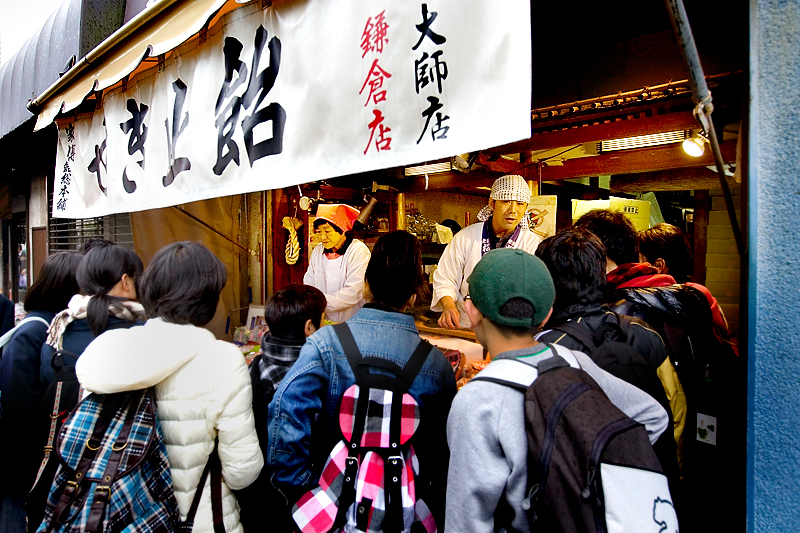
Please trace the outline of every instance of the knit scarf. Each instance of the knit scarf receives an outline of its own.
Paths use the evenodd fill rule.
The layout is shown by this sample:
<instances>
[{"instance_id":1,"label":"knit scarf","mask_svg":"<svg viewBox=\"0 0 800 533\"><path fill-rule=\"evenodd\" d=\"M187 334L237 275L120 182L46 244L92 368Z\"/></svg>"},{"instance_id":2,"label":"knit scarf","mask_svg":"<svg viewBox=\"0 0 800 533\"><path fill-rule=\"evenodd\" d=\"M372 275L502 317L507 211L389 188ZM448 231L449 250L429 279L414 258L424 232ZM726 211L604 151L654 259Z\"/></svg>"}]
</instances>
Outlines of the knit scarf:
<instances>
[{"instance_id":1,"label":"knit scarf","mask_svg":"<svg viewBox=\"0 0 800 533\"><path fill-rule=\"evenodd\" d=\"M665 286L675 284L674 278L667 274L659 274L658 269L647 263L627 263L620 266L607 274L608 290L613 290L632 287L646 287Z\"/></svg>"},{"instance_id":2,"label":"knit scarf","mask_svg":"<svg viewBox=\"0 0 800 533\"><path fill-rule=\"evenodd\" d=\"M87 313L89 302L93 297L79 294L73 296L68 304L68 308L58 313L54 318L48 330L47 344L59 350L63 348L63 334L68 325L75 320L79 320L87 318ZM140 319L146 319L144 309L140 303L130 300L121 300L109 305L108 313L116 317L131 322L135 322Z\"/></svg>"}]
</instances>

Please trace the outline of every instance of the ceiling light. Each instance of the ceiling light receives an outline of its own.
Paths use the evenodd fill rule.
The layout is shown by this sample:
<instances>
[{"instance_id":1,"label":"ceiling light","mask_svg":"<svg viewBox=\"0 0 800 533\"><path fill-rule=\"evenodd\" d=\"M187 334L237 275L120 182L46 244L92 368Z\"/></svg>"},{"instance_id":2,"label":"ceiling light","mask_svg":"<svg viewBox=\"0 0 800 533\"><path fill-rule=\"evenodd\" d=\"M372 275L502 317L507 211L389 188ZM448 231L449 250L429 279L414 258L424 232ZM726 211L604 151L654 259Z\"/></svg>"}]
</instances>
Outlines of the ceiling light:
<instances>
[{"instance_id":1,"label":"ceiling light","mask_svg":"<svg viewBox=\"0 0 800 533\"><path fill-rule=\"evenodd\" d=\"M701 157L704 153L706 140L702 135L697 132L694 132L682 142L682 147L686 154L693 157Z\"/></svg>"},{"instance_id":2,"label":"ceiling light","mask_svg":"<svg viewBox=\"0 0 800 533\"><path fill-rule=\"evenodd\" d=\"M679 131L667 132L655 134L607 140L601 141L598 147L600 151L605 152L630 149L680 143L685 139L685 132L681 130Z\"/></svg>"},{"instance_id":3,"label":"ceiling light","mask_svg":"<svg viewBox=\"0 0 800 533\"><path fill-rule=\"evenodd\" d=\"M410 176L421 175L444 172L449 172L451 169L451 165L450 161L446 162L405 168L404 172L405 176Z\"/></svg>"}]
</instances>

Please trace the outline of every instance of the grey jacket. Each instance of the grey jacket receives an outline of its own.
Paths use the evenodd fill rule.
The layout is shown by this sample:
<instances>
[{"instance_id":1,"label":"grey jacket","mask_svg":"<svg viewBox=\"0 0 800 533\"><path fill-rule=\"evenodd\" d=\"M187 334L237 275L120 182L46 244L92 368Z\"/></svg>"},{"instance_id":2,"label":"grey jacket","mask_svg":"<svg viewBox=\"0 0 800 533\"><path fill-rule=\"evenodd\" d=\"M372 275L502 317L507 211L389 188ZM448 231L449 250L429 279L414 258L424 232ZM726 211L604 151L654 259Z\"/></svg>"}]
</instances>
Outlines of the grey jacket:
<instances>
[{"instance_id":1,"label":"grey jacket","mask_svg":"<svg viewBox=\"0 0 800 533\"><path fill-rule=\"evenodd\" d=\"M469 383L460 390L453 401L447 423L447 434L450 454L446 507L446 531L461 533L479 532L490 533L494 532L494 513L503 494L515 513L512 526L517 532L526 533L530 531L525 513L521 507L527 484L527 445L524 421L523 393L504 385L483 381L475 381ZM668 426L668 417L663 407L649 395L600 369L584 354L556 346L558 352L570 365L582 367L607 394L611 401L627 415L645 426L651 442L655 441ZM496 359L517 358L534 366L541 360L552 357L552 352L541 344L536 347L502 353Z\"/></svg>"}]
</instances>

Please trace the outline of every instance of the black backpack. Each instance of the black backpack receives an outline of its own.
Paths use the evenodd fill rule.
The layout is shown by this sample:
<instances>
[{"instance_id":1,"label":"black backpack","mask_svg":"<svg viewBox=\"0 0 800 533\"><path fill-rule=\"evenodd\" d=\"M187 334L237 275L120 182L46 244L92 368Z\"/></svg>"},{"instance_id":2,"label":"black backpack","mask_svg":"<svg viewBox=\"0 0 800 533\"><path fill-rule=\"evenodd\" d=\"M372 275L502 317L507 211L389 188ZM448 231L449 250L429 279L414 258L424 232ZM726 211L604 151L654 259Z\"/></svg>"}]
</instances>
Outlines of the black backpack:
<instances>
[{"instance_id":1,"label":"black backpack","mask_svg":"<svg viewBox=\"0 0 800 533\"><path fill-rule=\"evenodd\" d=\"M677 460L677 447L673 432L673 414L663 386L656 371L634 347L628 343L630 339L628 334L633 320L631 316L615 315L617 320L609 320L600 325L594 333L577 321L568 321L550 328L567 334L585 347L585 353L602 369L647 393L663 406L669 418L667 428L653 445L654 450L669 484L674 506L680 510L683 499L680 494L680 472Z\"/></svg>"},{"instance_id":2,"label":"black backpack","mask_svg":"<svg viewBox=\"0 0 800 533\"><path fill-rule=\"evenodd\" d=\"M620 532L625 531L677 531L677 519L667 483L644 428L619 410L586 372L569 364L566 359L577 361L569 349L548 345L555 355L538 363L537 367L516 359L495 360L473 380L483 380L503 384L524 392L526 433L528 442L528 479L527 498L523 503L532 531Z\"/></svg>"},{"instance_id":3,"label":"black backpack","mask_svg":"<svg viewBox=\"0 0 800 533\"><path fill-rule=\"evenodd\" d=\"M718 338L714 331L710 306L704 294L693 286L679 285L625 289L614 295L622 300L615 305L615 310L644 320L660 334L666 345L685 392L687 404L686 423L683 440L682 489L684 506L681 519L687 530L694 524L700 524L710 512L718 517L717 524L721 530L738 528L744 519L743 505L731 505L730 494L743 494L745 483L745 471L737 466L745 463L747 437L746 374L745 361L735 353L730 344Z\"/></svg>"}]
</instances>

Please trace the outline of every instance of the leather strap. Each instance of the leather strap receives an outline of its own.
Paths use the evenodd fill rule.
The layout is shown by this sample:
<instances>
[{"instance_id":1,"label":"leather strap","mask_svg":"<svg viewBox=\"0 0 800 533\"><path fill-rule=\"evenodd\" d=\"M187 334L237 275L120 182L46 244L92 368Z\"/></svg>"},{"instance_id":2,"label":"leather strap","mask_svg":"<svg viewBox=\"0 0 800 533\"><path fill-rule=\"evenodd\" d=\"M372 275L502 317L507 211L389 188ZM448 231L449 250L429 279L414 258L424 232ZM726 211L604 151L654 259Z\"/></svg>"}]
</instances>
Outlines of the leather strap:
<instances>
[{"instance_id":1,"label":"leather strap","mask_svg":"<svg viewBox=\"0 0 800 533\"><path fill-rule=\"evenodd\" d=\"M53 410L50 416L51 420L48 436L47 444L44 448L44 457L41 463L34 482L29 492L33 490L39 482L54 449L55 435L57 426L57 422L60 406L63 382L58 382L56 386L56 392L54 402Z\"/></svg>"},{"instance_id":2,"label":"leather strap","mask_svg":"<svg viewBox=\"0 0 800 533\"><path fill-rule=\"evenodd\" d=\"M221 463L215 443L215 448L209 460L211 463L211 496L212 512L214 528L215 533L225 533L222 506L222 494L221 496L222 482Z\"/></svg>"},{"instance_id":3,"label":"leather strap","mask_svg":"<svg viewBox=\"0 0 800 533\"><path fill-rule=\"evenodd\" d=\"M215 533L225 533L224 522L224 517L222 513L222 502L221 489L222 483L221 468L221 464L218 453L218 441L215 441L215 445L209 457L196 489L189 512L187 515L187 519L179 524L178 531L182 533L191 533L193 527L194 521L204 490L205 482L210 472L211 476L211 492L212 514Z\"/></svg>"},{"instance_id":4,"label":"leather strap","mask_svg":"<svg viewBox=\"0 0 800 533\"><path fill-rule=\"evenodd\" d=\"M104 520L106 506L110 500L112 486L117 476L120 462L132 428L135 416L147 390L142 390L141 392L132 394L127 406L127 411L123 425L117 438L110 448L112 450L101 478L96 485L88 519L85 527L85 531L93 533L101 529ZM154 401L151 394L150 401Z\"/></svg>"},{"instance_id":5,"label":"leather strap","mask_svg":"<svg viewBox=\"0 0 800 533\"><path fill-rule=\"evenodd\" d=\"M102 438L109 426L112 419L119 407L119 400L113 402L106 399L101 406L100 413L91 437L87 441L76 470L70 475L53 513L53 525L62 524L69 520L69 510L74 500L82 498L89 485L86 481L86 476L101 446Z\"/></svg>"}]
</instances>

